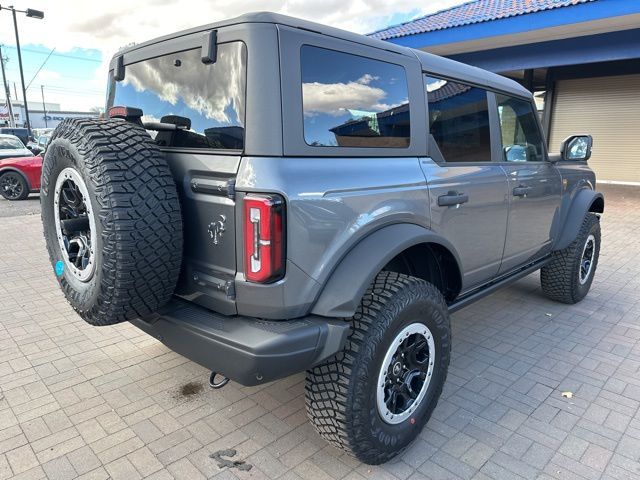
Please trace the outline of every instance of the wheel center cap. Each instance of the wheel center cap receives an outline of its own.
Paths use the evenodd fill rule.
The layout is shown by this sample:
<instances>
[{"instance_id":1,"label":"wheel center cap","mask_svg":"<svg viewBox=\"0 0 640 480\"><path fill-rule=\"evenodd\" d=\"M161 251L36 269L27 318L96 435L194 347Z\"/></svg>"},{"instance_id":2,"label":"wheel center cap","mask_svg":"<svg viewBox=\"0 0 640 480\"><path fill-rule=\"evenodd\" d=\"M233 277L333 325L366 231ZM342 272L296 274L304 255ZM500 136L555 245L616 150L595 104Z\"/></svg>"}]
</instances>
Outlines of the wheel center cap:
<instances>
[{"instance_id":1,"label":"wheel center cap","mask_svg":"<svg viewBox=\"0 0 640 480\"><path fill-rule=\"evenodd\" d=\"M396 362L393 367L392 371L395 376L399 376L401 374L402 370L402 365L400 362Z\"/></svg>"}]
</instances>

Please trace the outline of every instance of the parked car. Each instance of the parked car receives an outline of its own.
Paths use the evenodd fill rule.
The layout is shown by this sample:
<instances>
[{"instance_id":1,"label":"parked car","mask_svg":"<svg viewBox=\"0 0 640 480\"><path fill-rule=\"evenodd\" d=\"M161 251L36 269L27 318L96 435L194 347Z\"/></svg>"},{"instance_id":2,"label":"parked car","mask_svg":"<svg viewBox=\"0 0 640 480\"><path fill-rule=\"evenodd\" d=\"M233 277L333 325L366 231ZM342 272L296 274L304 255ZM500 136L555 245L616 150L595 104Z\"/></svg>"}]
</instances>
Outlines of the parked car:
<instances>
[{"instance_id":1,"label":"parked car","mask_svg":"<svg viewBox=\"0 0 640 480\"><path fill-rule=\"evenodd\" d=\"M38 155L42 154L45 150L48 142L51 136L49 133L45 135L41 135L37 137L34 141L30 141L27 147L34 155Z\"/></svg>"},{"instance_id":2,"label":"parked car","mask_svg":"<svg viewBox=\"0 0 640 480\"><path fill-rule=\"evenodd\" d=\"M33 134L35 138L39 138L39 137L44 135L49 136L51 135L54 129L55 128L48 127L44 128L36 128L32 129Z\"/></svg>"},{"instance_id":3,"label":"parked car","mask_svg":"<svg viewBox=\"0 0 640 480\"><path fill-rule=\"evenodd\" d=\"M8 200L25 200L31 192L38 192L40 188L40 184L42 165L42 156L24 156L26 157L10 158L0 160L0 195Z\"/></svg>"},{"instance_id":4,"label":"parked car","mask_svg":"<svg viewBox=\"0 0 640 480\"><path fill-rule=\"evenodd\" d=\"M604 196L595 191L595 175L587 165L593 140L587 135L570 136L556 155L548 154L531 93L510 79L434 55L285 16L261 12L189 30L121 50L111 61L107 93L109 119L66 119L54 130L43 166L42 215L46 245L61 288L78 315L94 326L130 321L177 352L211 369L210 385L219 389L230 379L253 386L306 370L306 409L319 435L368 464L390 460L417 436L433 412L447 376L451 347L450 314L538 269L544 294L568 305L583 299L591 287L598 261Z\"/></svg>"},{"instance_id":5,"label":"parked car","mask_svg":"<svg viewBox=\"0 0 640 480\"><path fill-rule=\"evenodd\" d=\"M33 153L29 150L26 147L21 140L17 137L13 135L4 134L0 134L0 159L16 157L26 157L33 156Z\"/></svg>"},{"instance_id":6,"label":"parked car","mask_svg":"<svg viewBox=\"0 0 640 480\"><path fill-rule=\"evenodd\" d=\"M27 127L26 128L2 127L0 127L0 135L12 135L18 137L25 147L29 143L30 139Z\"/></svg>"}]
</instances>

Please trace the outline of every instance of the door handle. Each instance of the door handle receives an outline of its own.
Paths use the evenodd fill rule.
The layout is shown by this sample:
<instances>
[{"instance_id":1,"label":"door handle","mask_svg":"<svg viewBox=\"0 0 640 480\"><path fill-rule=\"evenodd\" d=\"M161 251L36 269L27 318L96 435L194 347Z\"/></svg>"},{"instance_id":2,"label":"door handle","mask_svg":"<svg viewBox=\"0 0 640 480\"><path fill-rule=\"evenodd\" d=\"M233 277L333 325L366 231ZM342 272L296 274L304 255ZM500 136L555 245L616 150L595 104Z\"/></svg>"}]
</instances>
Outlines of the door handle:
<instances>
[{"instance_id":1,"label":"door handle","mask_svg":"<svg viewBox=\"0 0 640 480\"><path fill-rule=\"evenodd\" d=\"M526 197L529 192L530 192L531 188L532 187L521 185L519 186L514 188L513 191L513 196L520 197Z\"/></svg>"},{"instance_id":2,"label":"door handle","mask_svg":"<svg viewBox=\"0 0 640 480\"><path fill-rule=\"evenodd\" d=\"M468 202L469 198L467 194L461 193L454 191L450 191L446 194L438 197L438 206L458 206L464 203Z\"/></svg>"}]
</instances>

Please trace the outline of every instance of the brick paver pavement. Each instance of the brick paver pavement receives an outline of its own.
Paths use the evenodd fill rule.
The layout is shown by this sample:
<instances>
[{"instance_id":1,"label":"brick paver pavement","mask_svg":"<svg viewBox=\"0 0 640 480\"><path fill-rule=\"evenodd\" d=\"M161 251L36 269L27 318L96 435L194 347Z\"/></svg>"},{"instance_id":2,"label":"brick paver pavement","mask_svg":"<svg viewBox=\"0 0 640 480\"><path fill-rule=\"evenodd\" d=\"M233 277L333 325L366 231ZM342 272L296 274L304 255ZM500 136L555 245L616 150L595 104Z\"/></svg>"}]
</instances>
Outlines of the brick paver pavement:
<instances>
[{"instance_id":1,"label":"brick paver pavement","mask_svg":"<svg viewBox=\"0 0 640 480\"><path fill-rule=\"evenodd\" d=\"M46 256L38 216L0 217L0 478L102 479L169 478L324 478L328 479L521 478L640 478L640 190L605 187L608 202L603 220L603 246L599 269L590 295L575 307L554 303L542 297L537 273L453 315L454 338L452 363L445 390L431 421L414 445L394 462L377 468L363 465L321 441L307 421L303 402L303 374L257 388L246 388L232 383L217 392L206 387L208 371L176 354L128 324L98 328L88 326L74 314L59 291ZM222 449L238 450L233 460L245 460L252 470L220 469L209 454ZM573 399L562 398L562 391L574 392Z\"/></svg>"}]
</instances>

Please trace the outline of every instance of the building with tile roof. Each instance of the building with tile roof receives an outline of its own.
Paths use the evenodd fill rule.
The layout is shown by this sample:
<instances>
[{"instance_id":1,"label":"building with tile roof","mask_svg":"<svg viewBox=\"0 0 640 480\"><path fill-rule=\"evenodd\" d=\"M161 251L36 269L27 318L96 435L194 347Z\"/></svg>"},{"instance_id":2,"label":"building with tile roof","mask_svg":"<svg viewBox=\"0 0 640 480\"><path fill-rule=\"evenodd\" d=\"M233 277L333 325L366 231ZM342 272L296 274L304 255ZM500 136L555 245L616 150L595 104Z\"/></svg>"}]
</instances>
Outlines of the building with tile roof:
<instances>
[{"instance_id":1,"label":"building with tile roof","mask_svg":"<svg viewBox=\"0 0 640 480\"><path fill-rule=\"evenodd\" d=\"M571 133L591 133L594 138L594 152L590 163L597 173L600 181L607 181L640 184L640 159L633 140L640 122L640 0L474 0L371 33L371 37L441 55L511 77L535 92L551 151L557 150L561 141Z\"/></svg>"},{"instance_id":2,"label":"building with tile roof","mask_svg":"<svg viewBox=\"0 0 640 480\"><path fill-rule=\"evenodd\" d=\"M502 19L590 2L595 0L496 0L492 1L474 0L444 10L372 33L370 36L384 40L410 35L429 32Z\"/></svg>"}]
</instances>

